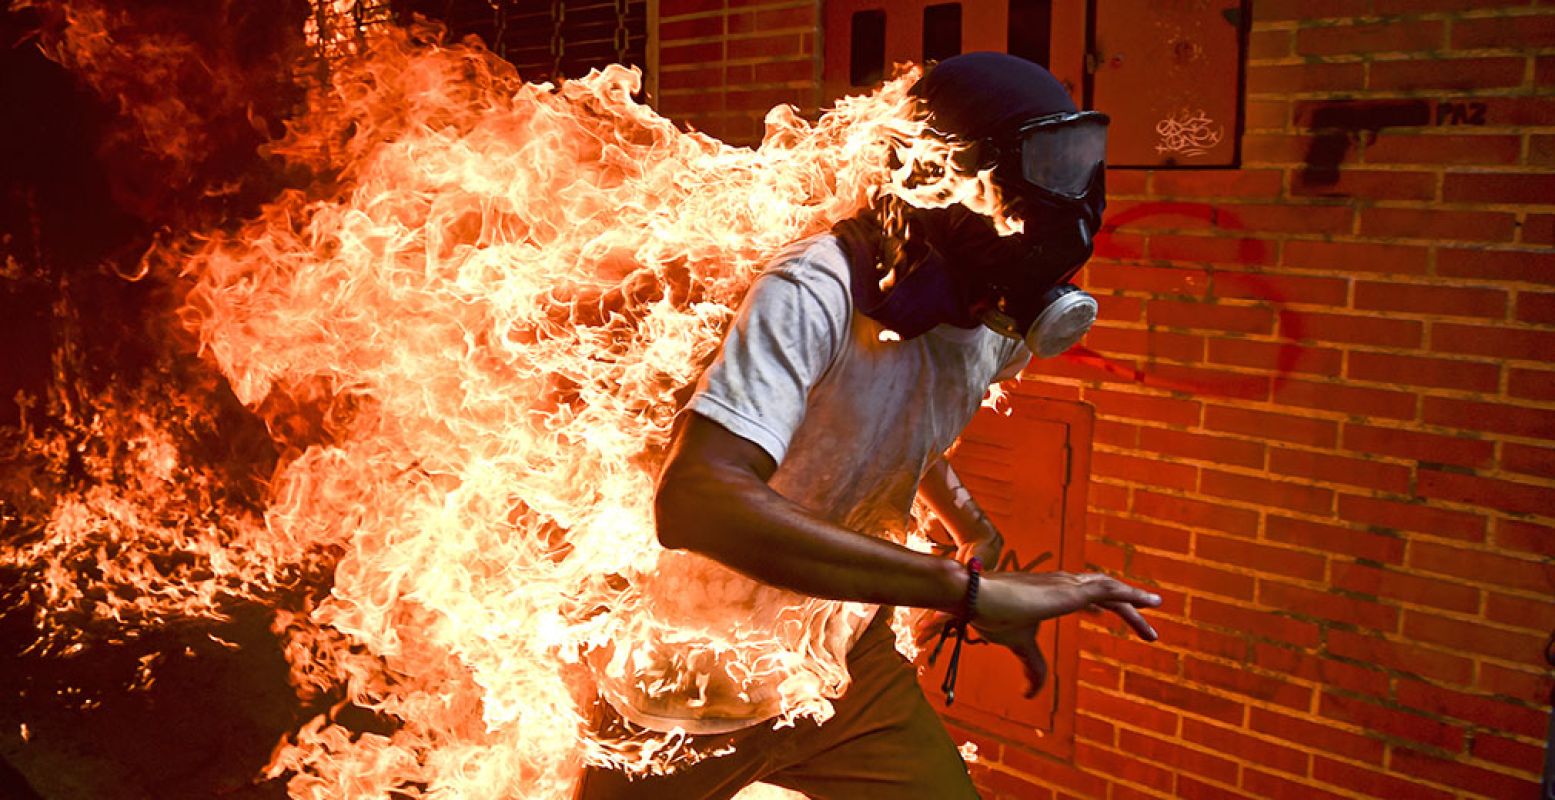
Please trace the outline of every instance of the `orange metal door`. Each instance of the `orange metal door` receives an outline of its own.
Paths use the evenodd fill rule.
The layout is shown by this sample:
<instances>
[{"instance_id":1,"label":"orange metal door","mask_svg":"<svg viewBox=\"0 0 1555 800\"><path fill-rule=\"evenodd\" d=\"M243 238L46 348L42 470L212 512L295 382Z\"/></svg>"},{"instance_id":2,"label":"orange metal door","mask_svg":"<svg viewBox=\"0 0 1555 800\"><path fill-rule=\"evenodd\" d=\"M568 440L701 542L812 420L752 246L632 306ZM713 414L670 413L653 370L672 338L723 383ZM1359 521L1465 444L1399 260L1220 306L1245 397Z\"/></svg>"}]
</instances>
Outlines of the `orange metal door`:
<instances>
[{"instance_id":1,"label":"orange metal door","mask_svg":"<svg viewBox=\"0 0 1555 800\"><path fill-rule=\"evenodd\" d=\"M1006 537L1006 550L998 569L1034 571L1083 569L1085 493L1092 415L1087 405L1018 397L1009 416L985 410L968 426L951 460L966 486ZM936 665L920 671L920 681L928 697L949 720L990 732L1034 748L1066 756L1071 747L1078 624L1073 617L1041 626L1037 640L1049 664L1048 682L1035 698L1024 698L1027 683L1020 662L1004 648L992 645L968 646L963 649L954 705L946 709L940 688L952 643L948 641ZM919 665L926 666L926 652Z\"/></svg>"}]
</instances>

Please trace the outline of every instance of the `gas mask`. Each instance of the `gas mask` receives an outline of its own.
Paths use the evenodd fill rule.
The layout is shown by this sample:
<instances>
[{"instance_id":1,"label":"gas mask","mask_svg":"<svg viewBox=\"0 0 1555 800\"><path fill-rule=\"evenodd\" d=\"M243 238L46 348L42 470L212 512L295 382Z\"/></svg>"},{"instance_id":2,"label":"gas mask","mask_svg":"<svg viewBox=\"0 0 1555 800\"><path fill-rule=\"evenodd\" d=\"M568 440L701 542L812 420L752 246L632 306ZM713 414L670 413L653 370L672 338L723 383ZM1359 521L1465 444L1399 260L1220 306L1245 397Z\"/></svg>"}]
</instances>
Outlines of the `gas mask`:
<instances>
[{"instance_id":1,"label":"gas mask","mask_svg":"<svg viewBox=\"0 0 1555 800\"><path fill-rule=\"evenodd\" d=\"M1005 136L982 139L969 148L973 169L991 168L1013 215L1023 221L1024 233L1001 237L990 220L958 204L946 208L906 210L907 229L893 261L898 280L889 289L878 286L878 272L856 262L852 286L857 309L908 340L942 323L968 328L981 324L1003 335L1022 340L1039 357L1053 357L1073 346L1092 326L1098 309L1095 299L1069 282L1091 255L1105 202L1104 165L1106 116L1097 112L1067 112L1033 119ZM865 225L852 220L834 228L854 261L875 267L880 248L863 244Z\"/></svg>"},{"instance_id":2,"label":"gas mask","mask_svg":"<svg viewBox=\"0 0 1555 800\"><path fill-rule=\"evenodd\" d=\"M1105 205L1105 159L1107 115L1088 111L1044 115L1019 126L1011 134L978 142L982 161L990 164L1014 214L1024 222L1025 232L1006 238L1014 240L996 263L979 260L969 265L972 278L984 284L982 302L976 309L979 320L992 330L1024 341L1038 357L1054 357L1076 344L1094 324L1098 308L1095 299L1069 282L1091 256Z\"/></svg>"},{"instance_id":3,"label":"gas mask","mask_svg":"<svg viewBox=\"0 0 1555 800\"><path fill-rule=\"evenodd\" d=\"M931 67L912 91L924 104L932 131L963 146L951 168L968 174L989 169L1009 215L1024 223L1020 235L999 236L991 220L959 204L935 210L891 204L879 209L891 223L891 236L866 220L849 220L835 228L852 265L855 308L906 339L944 323L971 329L980 325L1026 342L1033 353L1045 357L1057 355L1076 343L1095 321L1097 302L1069 282L1091 255L1105 204L1104 164L1108 118L1099 112L1077 110L1065 86L1041 65L1005 53L979 52L956 55Z\"/></svg>"}]
</instances>

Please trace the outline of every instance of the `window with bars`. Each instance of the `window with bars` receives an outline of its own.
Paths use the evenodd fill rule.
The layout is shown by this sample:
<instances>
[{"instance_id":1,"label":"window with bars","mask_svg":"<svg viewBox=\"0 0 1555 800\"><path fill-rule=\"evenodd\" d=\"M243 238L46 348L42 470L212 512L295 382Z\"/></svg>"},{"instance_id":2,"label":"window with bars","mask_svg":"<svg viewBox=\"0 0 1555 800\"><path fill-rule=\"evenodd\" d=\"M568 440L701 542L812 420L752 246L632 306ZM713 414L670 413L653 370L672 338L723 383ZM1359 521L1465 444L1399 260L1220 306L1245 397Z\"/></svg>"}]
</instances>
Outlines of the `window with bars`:
<instances>
[{"instance_id":1,"label":"window with bars","mask_svg":"<svg viewBox=\"0 0 1555 800\"><path fill-rule=\"evenodd\" d=\"M496 53L515 65L525 79L536 81L582 76L590 70L617 62L646 68L647 0L394 0L395 14L405 20L416 14L446 23L452 39L475 34Z\"/></svg>"}]
</instances>

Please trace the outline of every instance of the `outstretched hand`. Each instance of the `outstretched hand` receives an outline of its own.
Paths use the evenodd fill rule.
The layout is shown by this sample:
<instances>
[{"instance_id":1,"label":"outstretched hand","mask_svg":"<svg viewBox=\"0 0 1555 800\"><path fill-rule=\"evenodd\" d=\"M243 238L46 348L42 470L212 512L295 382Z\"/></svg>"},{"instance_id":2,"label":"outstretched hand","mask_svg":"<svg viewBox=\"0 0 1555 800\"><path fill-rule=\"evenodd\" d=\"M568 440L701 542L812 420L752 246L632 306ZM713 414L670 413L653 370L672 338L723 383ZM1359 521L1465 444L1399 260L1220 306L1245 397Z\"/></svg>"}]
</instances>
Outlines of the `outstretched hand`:
<instances>
[{"instance_id":1,"label":"outstretched hand","mask_svg":"<svg viewBox=\"0 0 1555 800\"><path fill-rule=\"evenodd\" d=\"M1156 641L1157 633L1139 612L1139 608L1155 608L1162 602L1159 596L1098 573L1047 572L1043 573L995 572L983 575L972 626L984 639L1007 647L1022 661L1029 683L1027 698L1034 696L1045 682L1047 671L1046 661L1036 643L1037 629L1042 621L1078 611L1108 611L1118 616L1145 641Z\"/></svg>"}]
</instances>

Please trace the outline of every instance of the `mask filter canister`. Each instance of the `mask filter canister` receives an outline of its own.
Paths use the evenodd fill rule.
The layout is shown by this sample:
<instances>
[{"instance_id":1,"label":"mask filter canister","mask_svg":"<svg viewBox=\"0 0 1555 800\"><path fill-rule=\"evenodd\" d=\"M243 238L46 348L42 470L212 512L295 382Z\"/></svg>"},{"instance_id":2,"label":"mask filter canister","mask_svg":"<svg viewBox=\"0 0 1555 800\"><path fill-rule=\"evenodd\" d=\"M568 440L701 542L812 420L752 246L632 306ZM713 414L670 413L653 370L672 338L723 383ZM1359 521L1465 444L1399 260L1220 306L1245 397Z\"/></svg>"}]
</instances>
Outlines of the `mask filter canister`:
<instances>
[{"instance_id":1,"label":"mask filter canister","mask_svg":"<svg viewBox=\"0 0 1555 800\"><path fill-rule=\"evenodd\" d=\"M1029 349L1038 357L1049 358L1060 354L1072 347L1089 331L1097 318L1098 304L1092 296L1071 284L1064 284L1049 291L1050 299L1046 306L1026 332L1024 338Z\"/></svg>"}]
</instances>

